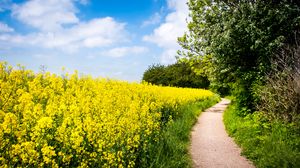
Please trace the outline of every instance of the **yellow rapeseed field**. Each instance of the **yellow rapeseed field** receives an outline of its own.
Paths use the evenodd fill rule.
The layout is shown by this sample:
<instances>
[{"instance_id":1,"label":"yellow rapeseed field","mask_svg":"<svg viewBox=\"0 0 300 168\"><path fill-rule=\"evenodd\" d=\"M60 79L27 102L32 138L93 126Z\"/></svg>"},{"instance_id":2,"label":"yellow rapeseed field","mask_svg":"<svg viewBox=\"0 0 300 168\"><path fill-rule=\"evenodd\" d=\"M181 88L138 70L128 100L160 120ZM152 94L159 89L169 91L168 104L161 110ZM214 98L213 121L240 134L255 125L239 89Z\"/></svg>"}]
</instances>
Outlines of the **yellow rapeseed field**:
<instances>
[{"instance_id":1,"label":"yellow rapeseed field","mask_svg":"<svg viewBox=\"0 0 300 168\"><path fill-rule=\"evenodd\" d=\"M210 91L198 89L189 89L155 86L146 83L140 84L104 79L94 79L90 77L78 77L76 71L73 75L66 74L59 76L48 73L34 73L21 67L16 70L2 62L0 66L0 167L27 167L63 167L67 166L78 167L134 167L141 155L147 152L149 144L157 141L162 127L178 115L178 108L187 103L206 99L214 95Z\"/></svg>"}]
</instances>

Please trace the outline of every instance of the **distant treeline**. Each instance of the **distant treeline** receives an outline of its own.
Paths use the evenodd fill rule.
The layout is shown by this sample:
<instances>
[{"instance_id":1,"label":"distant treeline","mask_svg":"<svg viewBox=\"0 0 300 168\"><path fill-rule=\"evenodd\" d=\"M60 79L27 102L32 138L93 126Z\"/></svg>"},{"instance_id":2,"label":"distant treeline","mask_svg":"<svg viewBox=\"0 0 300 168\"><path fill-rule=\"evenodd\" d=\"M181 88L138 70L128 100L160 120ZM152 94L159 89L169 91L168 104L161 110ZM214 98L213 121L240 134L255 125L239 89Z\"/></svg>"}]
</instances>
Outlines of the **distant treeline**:
<instances>
[{"instance_id":1,"label":"distant treeline","mask_svg":"<svg viewBox=\"0 0 300 168\"><path fill-rule=\"evenodd\" d=\"M143 80L152 84L166 86L184 87L195 88L208 88L210 83L207 77L202 75L197 75L187 63L181 62L177 62L177 63L169 65L165 65L157 64L152 65L144 72L143 76Z\"/></svg>"}]
</instances>

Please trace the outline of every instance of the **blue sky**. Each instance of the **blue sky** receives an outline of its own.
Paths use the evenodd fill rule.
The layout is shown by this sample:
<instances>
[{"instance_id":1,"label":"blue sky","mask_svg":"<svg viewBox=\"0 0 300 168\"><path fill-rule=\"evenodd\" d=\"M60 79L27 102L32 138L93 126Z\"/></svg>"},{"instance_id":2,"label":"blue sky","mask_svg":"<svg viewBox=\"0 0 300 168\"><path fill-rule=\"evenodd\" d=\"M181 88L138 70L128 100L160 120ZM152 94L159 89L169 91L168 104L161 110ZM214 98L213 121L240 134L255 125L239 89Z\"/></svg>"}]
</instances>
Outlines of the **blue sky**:
<instances>
[{"instance_id":1,"label":"blue sky","mask_svg":"<svg viewBox=\"0 0 300 168\"><path fill-rule=\"evenodd\" d=\"M0 61L5 61L14 66L18 64L24 65L28 69L39 71L40 66L44 65L48 71L58 74L62 73L62 66L70 73L76 70L83 74L95 77L106 77L116 79L131 81L140 81L143 73L149 65L157 63L166 64L170 64L175 62L176 51L180 48L177 42L177 37L182 35L187 30L186 25L186 19L188 16L187 0L26 0L0 0Z\"/></svg>"}]
</instances>

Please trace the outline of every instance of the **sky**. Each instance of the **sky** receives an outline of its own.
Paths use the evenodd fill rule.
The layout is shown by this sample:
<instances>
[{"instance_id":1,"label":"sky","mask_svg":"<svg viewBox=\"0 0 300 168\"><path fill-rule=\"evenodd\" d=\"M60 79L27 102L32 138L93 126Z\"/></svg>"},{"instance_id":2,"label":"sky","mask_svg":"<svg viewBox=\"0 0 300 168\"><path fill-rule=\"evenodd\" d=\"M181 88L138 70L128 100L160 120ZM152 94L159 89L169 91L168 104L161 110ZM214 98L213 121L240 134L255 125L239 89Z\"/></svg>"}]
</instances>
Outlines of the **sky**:
<instances>
[{"instance_id":1,"label":"sky","mask_svg":"<svg viewBox=\"0 0 300 168\"><path fill-rule=\"evenodd\" d=\"M182 36L187 29L188 8L186 4L187 0L0 0L0 61L4 61L13 66L20 64L31 70L38 72L42 66L51 73L62 74L62 68L66 69L67 72L72 73L77 69L80 74L130 81L141 81L143 73L150 65L159 63L166 65L174 63L177 50L181 48L177 42L177 37Z\"/></svg>"}]
</instances>

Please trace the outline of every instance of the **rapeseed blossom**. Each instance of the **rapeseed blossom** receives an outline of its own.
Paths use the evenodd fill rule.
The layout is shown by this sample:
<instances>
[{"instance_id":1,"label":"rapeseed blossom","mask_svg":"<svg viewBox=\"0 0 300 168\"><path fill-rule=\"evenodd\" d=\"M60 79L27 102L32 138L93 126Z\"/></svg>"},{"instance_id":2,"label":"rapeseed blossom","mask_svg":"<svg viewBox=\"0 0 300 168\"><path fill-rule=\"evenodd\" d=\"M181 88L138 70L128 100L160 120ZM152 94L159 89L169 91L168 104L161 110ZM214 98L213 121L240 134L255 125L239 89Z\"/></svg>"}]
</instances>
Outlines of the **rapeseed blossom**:
<instances>
[{"instance_id":1,"label":"rapeseed blossom","mask_svg":"<svg viewBox=\"0 0 300 168\"><path fill-rule=\"evenodd\" d=\"M14 166L25 167L63 167L67 166L78 167L135 167L138 158L146 154L150 143L157 141L162 127L177 117L179 108L185 104L206 99L214 95L211 91L199 89L188 89L156 86L145 83L139 84L98 78L94 79L90 77L79 77L77 73L60 76L48 73L34 73L21 67L18 71L4 63L0 63L0 164L4 167Z\"/></svg>"}]
</instances>

